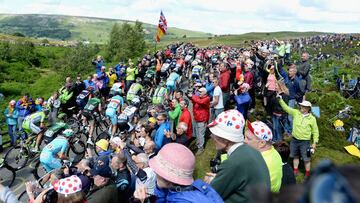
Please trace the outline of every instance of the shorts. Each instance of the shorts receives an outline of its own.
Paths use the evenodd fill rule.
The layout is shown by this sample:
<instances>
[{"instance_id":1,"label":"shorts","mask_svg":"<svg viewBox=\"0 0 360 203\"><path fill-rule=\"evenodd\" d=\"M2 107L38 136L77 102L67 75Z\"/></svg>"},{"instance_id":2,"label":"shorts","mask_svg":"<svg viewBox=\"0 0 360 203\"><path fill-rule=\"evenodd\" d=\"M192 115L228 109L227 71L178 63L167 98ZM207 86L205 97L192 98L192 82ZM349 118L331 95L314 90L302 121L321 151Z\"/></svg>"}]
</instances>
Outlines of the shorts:
<instances>
[{"instance_id":1,"label":"shorts","mask_svg":"<svg viewBox=\"0 0 360 203\"><path fill-rule=\"evenodd\" d=\"M303 160L303 161L307 162L311 160L311 158L307 156L307 150L310 146L310 140L297 140L296 138L292 138L290 142L290 157L295 158L299 158L300 156Z\"/></svg>"},{"instance_id":2,"label":"shorts","mask_svg":"<svg viewBox=\"0 0 360 203\"><path fill-rule=\"evenodd\" d=\"M112 108L108 108L108 110L107 108L105 114L108 118L109 116L110 122L111 120L112 125L116 125L117 123L117 119L116 110Z\"/></svg>"},{"instance_id":3,"label":"shorts","mask_svg":"<svg viewBox=\"0 0 360 203\"><path fill-rule=\"evenodd\" d=\"M167 85L167 90L171 91L175 91L176 88L175 85Z\"/></svg>"},{"instance_id":4,"label":"shorts","mask_svg":"<svg viewBox=\"0 0 360 203\"><path fill-rule=\"evenodd\" d=\"M56 158L51 155L46 154L42 153L41 152L40 158L40 162L43 166L45 168L46 172L49 172L55 169L58 169L62 167L62 165L60 159Z\"/></svg>"},{"instance_id":5,"label":"shorts","mask_svg":"<svg viewBox=\"0 0 360 203\"><path fill-rule=\"evenodd\" d=\"M192 74L191 78L194 79L200 79L200 76L197 74Z\"/></svg>"},{"instance_id":6,"label":"shorts","mask_svg":"<svg viewBox=\"0 0 360 203\"><path fill-rule=\"evenodd\" d=\"M91 112L84 110L82 113L82 114L87 120L88 121L93 121L94 120L94 116L93 116L92 112Z\"/></svg>"}]
</instances>

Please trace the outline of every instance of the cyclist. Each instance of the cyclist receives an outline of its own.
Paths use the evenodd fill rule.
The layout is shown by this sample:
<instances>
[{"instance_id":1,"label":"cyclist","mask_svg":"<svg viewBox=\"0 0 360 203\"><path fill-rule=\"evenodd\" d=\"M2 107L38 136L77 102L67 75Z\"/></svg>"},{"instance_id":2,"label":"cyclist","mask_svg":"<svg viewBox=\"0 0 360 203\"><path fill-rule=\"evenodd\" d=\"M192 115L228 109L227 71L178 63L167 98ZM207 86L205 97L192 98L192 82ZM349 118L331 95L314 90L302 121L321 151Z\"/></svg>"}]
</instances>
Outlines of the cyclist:
<instances>
[{"instance_id":1,"label":"cyclist","mask_svg":"<svg viewBox=\"0 0 360 203\"><path fill-rule=\"evenodd\" d=\"M196 60L191 64L195 67L192 68L192 74L191 78L194 79L200 79L201 77L201 75L203 71L203 66L200 65L201 61L197 60Z\"/></svg>"},{"instance_id":2,"label":"cyclist","mask_svg":"<svg viewBox=\"0 0 360 203\"><path fill-rule=\"evenodd\" d=\"M174 69L169 76L166 83L167 87L167 89L169 93L170 96L173 95L174 90L175 92L176 86L180 81L180 77L178 73L177 73L175 69Z\"/></svg>"},{"instance_id":3,"label":"cyclist","mask_svg":"<svg viewBox=\"0 0 360 203\"><path fill-rule=\"evenodd\" d=\"M141 78L137 77L136 79L136 83L133 83L130 87L128 91L126 96L126 100L129 102L131 102L136 95L139 96L144 92L144 89L141 83Z\"/></svg>"},{"instance_id":4,"label":"cyclist","mask_svg":"<svg viewBox=\"0 0 360 203\"><path fill-rule=\"evenodd\" d=\"M66 155L67 150L69 147L68 139L72 137L74 133L72 129L67 129L63 131L62 135L60 135L47 145L44 148L41 152L40 157L40 161L43 166L47 172L49 172L55 169L58 169L62 167L61 160L63 160L68 159Z\"/></svg>"},{"instance_id":5,"label":"cyclist","mask_svg":"<svg viewBox=\"0 0 360 203\"><path fill-rule=\"evenodd\" d=\"M94 97L88 100L87 104L86 104L82 113L83 116L82 117L83 125L85 126L88 121L89 125L89 136L87 142L88 144L93 145L92 139L92 135L94 130L95 124L94 116L99 115L101 112L101 104L100 95L98 91L94 93Z\"/></svg>"},{"instance_id":6,"label":"cyclist","mask_svg":"<svg viewBox=\"0 0 360 203\"><path fill-rule=\"evenodd\" d=\"M164 87L165 85L163 81L161 81L158 86L155 90L153 95L152 98L152 104L154 105L163 104L164 101L166 96L167 96L167 89Z\"/></svg>"},{"instance_id":7,"label":"cyclist","mask_svg":"<svg viewBox=\"0 0 360 203\"><path fill-rule=\"evenodd\" d=\"M42 111L33 113L27 116L24 121L22 125L23 130L24 128L25 133L29 134L33 133L33 134L37 135L36 144L34 148L31 150L34 152L39 152L39 147L43 137L44 131L45 130L43 130L45 126L44 124L46 116L49 114L50 110L47 108Z\"/></svg>"},{"instance_id":8,"label":"cyclist","mask_svg":"<svg viewBox=\"0 0 360 203\"><path fill-rule=\"evenodd\" d=\"M105 112L105 115L110 118L111 124L111 135L113 136L115 133L117 129L117 117L121 112L121 107L123 106L124 102L123 98L120 96L122 92L121 89L118 91L114 92L114 96L111 98L109 103Z\"/></svg>"}]
</instances>

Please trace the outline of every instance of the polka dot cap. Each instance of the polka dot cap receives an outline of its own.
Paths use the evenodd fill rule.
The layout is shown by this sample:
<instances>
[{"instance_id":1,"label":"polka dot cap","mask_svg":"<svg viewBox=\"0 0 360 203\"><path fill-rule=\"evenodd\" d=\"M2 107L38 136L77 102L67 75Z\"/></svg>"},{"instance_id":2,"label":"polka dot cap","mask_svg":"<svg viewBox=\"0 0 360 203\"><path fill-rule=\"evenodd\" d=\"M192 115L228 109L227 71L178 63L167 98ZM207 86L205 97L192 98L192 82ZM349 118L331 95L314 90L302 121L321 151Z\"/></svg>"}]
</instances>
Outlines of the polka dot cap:
<instances>
[{"instance_id":1,"label":"polka dot cap","mask_svg":"<svg viewBox=\"0 0 360 203\"><path fill-rule=\"evenodd\" d=\"M78 176L74 175L73 176L67 177L54 182L53 185L54 190L58 193L66 195L72 194L78 192L82 190L82 185L81 180Z\"/></svg>"},{"instance_id":2,"label":"polka dot cap","mask_svg":"<svg viewBox=\"0 0 360 203\"><path fill-rule=\"evenodd\" d=\"M252 122L248 127L253 134L260 139L267 141L271 141L273 136L272 133L271 129L264 123L260 121L254 121L256 122Z\"/></svg>"}]
</instances>

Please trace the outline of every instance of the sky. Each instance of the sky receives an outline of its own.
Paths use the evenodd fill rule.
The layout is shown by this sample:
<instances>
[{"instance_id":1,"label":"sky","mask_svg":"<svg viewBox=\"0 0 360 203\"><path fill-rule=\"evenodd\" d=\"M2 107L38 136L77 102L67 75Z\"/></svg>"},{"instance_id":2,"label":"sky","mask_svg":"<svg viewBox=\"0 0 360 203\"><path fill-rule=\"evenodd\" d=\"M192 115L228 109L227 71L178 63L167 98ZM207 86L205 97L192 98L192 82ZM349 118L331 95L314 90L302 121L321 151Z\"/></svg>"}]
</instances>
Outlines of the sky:
<instances>
[{"instance_id":1,"label":"sky","mask_svg":"<svg viewBox=\"0 0 360 203\"><path fill-rule=\"evenodd\" d=\"M360 33L360 0L244 0L0 0L0 13L23 14L55 14L110 18L129 20L138 20L146 23L157 24L159 19L160 10L162 10L166 18L169 27L174 27L205 32L215 34L239 34L251 32L296 31L316 31L346 33Z\"/></svg>"}]
</instances>

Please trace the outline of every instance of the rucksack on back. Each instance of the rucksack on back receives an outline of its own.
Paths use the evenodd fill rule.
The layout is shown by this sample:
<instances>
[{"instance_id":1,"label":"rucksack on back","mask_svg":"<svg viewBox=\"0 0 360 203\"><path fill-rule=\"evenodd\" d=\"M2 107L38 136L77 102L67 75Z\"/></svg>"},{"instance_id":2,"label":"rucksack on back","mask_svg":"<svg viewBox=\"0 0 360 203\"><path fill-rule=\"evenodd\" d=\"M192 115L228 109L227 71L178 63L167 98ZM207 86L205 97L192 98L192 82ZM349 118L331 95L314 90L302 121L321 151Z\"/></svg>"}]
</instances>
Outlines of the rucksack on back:
<instances>
[{"instance_id":1,"label":"rucksack on back","mask_svg":"<svg viewBox=\"0 0 360 203\"><path fill-rule=\"evenodd\" d=\"M84 108L88 101L88 100L90 93L88 90L83 90L76 98L76 104L82 109Z\"/></svg>"}]
</instances>

